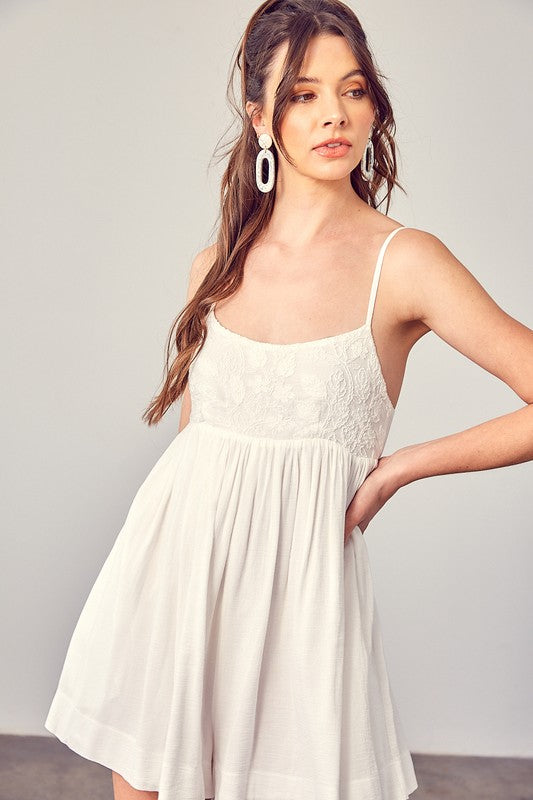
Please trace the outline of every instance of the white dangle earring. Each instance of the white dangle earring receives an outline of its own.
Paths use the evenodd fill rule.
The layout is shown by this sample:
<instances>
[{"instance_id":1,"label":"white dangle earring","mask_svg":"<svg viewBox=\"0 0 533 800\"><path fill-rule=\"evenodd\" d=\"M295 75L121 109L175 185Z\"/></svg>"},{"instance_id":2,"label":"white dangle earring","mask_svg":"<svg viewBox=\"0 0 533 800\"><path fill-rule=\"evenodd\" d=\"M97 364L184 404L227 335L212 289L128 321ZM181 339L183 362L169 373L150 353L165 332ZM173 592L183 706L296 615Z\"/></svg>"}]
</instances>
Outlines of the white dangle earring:
<instances>
[{"instance_id":1,"label":"white dangle earring","mask_svg":"<svg viewBox=\"0 0 533 800\"><path fill-rule=\"evenodd\" d=\"M273 153L268 149L272 144L272 137L267 133L262 133L258 138L258 142L262 149L257 153L255 173L257 187L261 192L266 193L270 191L274 186L275 172L275 163ZM266 160L268 164L268 177L266 182L263 182L262 176L263 162Z\"/></svg>"},{"instance_id":2,"label":"white dangle earring","mask_svg":"<svg viewBox=\"0 0 533 800\"><path fill-rule=\"evenodd\" d=\"M371 130L361 161L361 176L366 181L372 181L374 174L374 148L372 140L372 130Z\"/></svg>"}]
</instances>

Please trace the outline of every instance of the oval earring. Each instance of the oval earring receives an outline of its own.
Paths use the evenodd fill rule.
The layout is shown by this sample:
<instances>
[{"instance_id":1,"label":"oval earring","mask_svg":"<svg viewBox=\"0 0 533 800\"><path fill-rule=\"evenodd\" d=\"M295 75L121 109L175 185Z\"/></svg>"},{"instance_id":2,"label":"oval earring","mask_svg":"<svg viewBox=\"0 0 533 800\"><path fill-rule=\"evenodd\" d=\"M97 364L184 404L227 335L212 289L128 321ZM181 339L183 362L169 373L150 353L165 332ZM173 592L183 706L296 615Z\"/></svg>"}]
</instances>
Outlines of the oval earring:
<instances>
[{"instance_id":1,"label":"oval earring","mask_svg":"<svg viewBox=\"0 0 533 800\"><path fill-rule=\"evenodd\" d=\"M262 149L258 153L256 158L255 175L257 187L261 192L266 193L270 191L274 186L275 172L275 163L273 153L268 149L272 144L272 137L267 133L263 133L258 138L258 142ZM262 178L263 164L266 159L268 166L268 177L265 183Z\"/></svg>"},{"instance_id":2,"label":"oval earring","mask_svg":"<svg viewBox=\"0 0 533 800\"><path fill-rule=\"evenodd\" d=\"M366 181L372 181L374 175L374 171L373 167L374 163L374 148L372 140L372 133L371 133L366 144L361 161L361 176Z\"/></svg>"}]
</instances>

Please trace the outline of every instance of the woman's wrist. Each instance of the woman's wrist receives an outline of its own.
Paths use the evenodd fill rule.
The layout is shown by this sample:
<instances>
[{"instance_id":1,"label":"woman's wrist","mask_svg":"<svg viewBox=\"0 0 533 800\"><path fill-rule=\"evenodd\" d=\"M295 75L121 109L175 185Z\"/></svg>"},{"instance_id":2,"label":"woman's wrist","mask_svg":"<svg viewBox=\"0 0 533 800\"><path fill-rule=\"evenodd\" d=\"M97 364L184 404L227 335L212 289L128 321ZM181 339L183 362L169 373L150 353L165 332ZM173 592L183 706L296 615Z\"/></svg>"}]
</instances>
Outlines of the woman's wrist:
<instances>
[{"instance_id":1,"label":"woman's wrist","mask_svg":"<svg viewBox=\"0 0 533 800\"><path fill-rule=\"evenodd\" d=\"M401 448L386 457L385 472L385 484L388 493L392 494L402 487L424 476L416 472L417 454L423 445L413 444Z\"/></svg>"}]
</instances>

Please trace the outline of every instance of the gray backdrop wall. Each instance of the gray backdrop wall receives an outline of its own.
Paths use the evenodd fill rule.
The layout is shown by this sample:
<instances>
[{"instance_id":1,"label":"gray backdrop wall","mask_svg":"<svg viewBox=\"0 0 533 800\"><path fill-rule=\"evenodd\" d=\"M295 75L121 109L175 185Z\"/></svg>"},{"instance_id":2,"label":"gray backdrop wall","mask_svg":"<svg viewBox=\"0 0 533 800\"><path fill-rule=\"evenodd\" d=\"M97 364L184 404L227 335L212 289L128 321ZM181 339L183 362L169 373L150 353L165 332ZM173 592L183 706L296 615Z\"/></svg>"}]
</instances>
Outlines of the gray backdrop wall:
<instances>
[{"instance_id":1,"label":"gray backdrop wall","mask_svg":"<svg viewBox=\"0 0 533 800\"><path fill-rule=\"evenodd\" d=\"M3 426L2 638L0 732L46 735L43 725L71 634L84 601L123 522L134 493L178 428L179 407L171 410L155 430L139 419L162 375L164 341L172 319L183 304L192 256L212 241L222 166L208 166L214 148L231 117L224 99L230 56L256 3L95 0L4 1L0 7L2 270ZM487 472L431 478L407 486L393 497L366 532L390 673L412 751L533 756L532 637L532 464ZM509 313L531 326L531 84L530 36L533 5L525 0L415 1L361 0L351 4L365 27L391 95L397 119L401 178L409 196L397 192L390 214L400 222L437 234ZM408 443L445 435L522 406L521 401L504 385L430 334L414 347L386 452Z\"/></svg>"}]
</instances>

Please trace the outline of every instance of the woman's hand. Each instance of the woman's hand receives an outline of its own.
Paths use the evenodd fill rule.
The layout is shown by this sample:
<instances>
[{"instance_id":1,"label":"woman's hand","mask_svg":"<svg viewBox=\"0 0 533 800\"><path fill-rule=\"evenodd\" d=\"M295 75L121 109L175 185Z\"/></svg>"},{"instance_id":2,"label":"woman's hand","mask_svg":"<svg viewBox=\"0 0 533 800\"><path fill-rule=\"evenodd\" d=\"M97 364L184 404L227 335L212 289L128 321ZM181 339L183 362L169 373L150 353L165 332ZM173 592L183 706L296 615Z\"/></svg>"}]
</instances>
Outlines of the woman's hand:
<instances>
[{"instance_id":1,"label":"woman's hand","mask_svg":"<svg viewBox=\"0 0 533 800\"><path fill-rule=\"evenodd\" d=\"M394 467L394 454L380 458L375 468L368 475L356 492L346 511L344 542L345 546L355 527L359 527L363 534L370 521L382 507L395 493L402 484L398 479L397 471Z\"/></svg>"}]
</instances>

